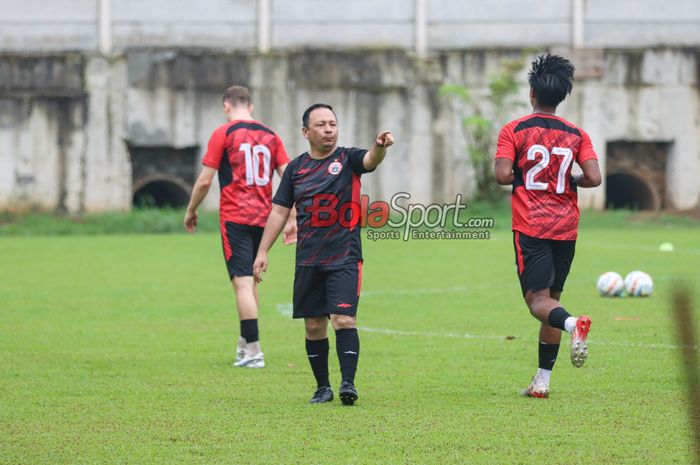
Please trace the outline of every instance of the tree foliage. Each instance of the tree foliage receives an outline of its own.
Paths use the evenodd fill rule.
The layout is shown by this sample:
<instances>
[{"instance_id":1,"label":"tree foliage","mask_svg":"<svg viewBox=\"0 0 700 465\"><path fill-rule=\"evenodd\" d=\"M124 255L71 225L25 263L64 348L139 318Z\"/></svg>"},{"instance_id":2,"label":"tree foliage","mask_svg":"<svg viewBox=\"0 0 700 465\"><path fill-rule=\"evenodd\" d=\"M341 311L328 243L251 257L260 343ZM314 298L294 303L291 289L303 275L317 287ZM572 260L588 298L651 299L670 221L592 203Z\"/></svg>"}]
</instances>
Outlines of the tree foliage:
<instances>
[{"instance_id":1,"label":"tree foliage","mask_svg":"<svg viewBox=\"0 0 700 465\"><path fill-rule=\"evenodd\" d=\"M476 184L476 200L483 200L491 202L498 201L502 196L502 191L499 185L495 182L493 174L493 160L498 130L511 112L523 104L514 98L518 91L519 87L516 77L523 67L525 60L524 56L517 59L503 59L500 71L489 79L487 94L478 98L466 87L459 84L446 84L440 87L439 96L450 101L460 101L466 104L457 107L462 109L462 126L467 142L468 156L474 168Z\"/></svg>"}]
</instances>

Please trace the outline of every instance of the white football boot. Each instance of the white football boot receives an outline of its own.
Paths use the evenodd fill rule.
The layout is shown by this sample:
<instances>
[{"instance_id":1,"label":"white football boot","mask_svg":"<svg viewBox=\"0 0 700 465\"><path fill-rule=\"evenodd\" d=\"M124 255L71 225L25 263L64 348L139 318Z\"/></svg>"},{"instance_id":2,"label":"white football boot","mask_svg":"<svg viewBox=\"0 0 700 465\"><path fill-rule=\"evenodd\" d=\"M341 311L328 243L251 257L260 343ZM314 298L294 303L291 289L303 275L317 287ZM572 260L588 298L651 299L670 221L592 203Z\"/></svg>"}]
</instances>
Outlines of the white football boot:
<instances>
[{"instance_id":1,"label":"white football boot","mask_svg":"<svg viewBox=\"0 0 700 465\"><path fill-rule=\"evenodd\" d=\"M576 325L574 330L571 334L571 361L574 367L582 367L588 357L587 338L590 329L591 321L589 317L585 316L579 316L576 321Z\"/></svg>"},{"instance_id":2,"label":"white football boot","mask_svg":"<svg viewBox=\"0 0 700 465\"><path fill-rule=\"evenodd\" d=\"M520 392L521 396L528 397L540 398L545 399L549 397L549 389L547 384L541 382L535 381L533 378L533 381L528 387Z\"/></svg>"},{"instance_id":3,"label":"white football boot","mask_svg":"<svg viewBox=\"0 0 700 465\"><path fill-rule=\"evenodd\" d=\"M235 367L254 368L264 368L265 366L264 354L261 352L256 353L258 354L253 355L246 353L244 355L241 359L234 364Z\"/></svg>"}]
</instances>

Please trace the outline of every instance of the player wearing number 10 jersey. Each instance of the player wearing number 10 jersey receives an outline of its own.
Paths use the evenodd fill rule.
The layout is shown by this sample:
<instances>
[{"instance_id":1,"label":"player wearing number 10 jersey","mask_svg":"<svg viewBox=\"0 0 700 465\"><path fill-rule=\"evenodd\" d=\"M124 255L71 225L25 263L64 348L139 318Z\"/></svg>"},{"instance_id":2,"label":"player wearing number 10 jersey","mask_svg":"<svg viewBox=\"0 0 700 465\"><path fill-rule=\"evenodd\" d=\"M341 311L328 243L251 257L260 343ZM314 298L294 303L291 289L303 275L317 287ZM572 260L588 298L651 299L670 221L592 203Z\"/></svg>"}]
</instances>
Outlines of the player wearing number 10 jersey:
<instances>
[{"instance_id":1,"label":"player wearing number 10 jersey","mask_svg":"<svg viewBox=\"0 0 700 465\"><path fill-rule=\"evenodd\" d=\"M274 169L281 177L289 161L283 143L275 133L252 117L253 106L247 88L233 85L223 95L223 106L228 122L215 130L210 139L207 151L202 161L203 169L195 184L184 221L187 231L194 232L197 222L196 210L208 192L214 174L218 171L220 190L220 223L224 255L229 275L235 291L241 334L238 343L235 367L264 368L264 355L260 349L257 318L258 308L258 296L252 268L266 220L271 210L272 188L271 178Z\"/></svg>"},{"instance_id":2,"label":"player wearing number 10 jersey","mask_svg":"<svg viewBox=\"0 0 700 465\"><path fill-rule=\"evenodd\" d=\"M513 186L512 208L515 260L522 293L532 315L541 322L538 348L539 368L529 387L521 393L526 396L544 398L548 397L550 375L558 354L562 330L571 333L571 361L576 368L582 366L587 358L587 337L591 320L585 316L575 318L564 309L559 301L574 255L579 217L577 201L577 187L596 187L602 182L596 154L589 137L584 131L555 114L556 108L572 90L574 67L568 59L548 54L537 57L529 74L530 96L533 113L504 125L499 135L495 165L496 179L501 184ZM574 178L570 175L574 161L581 167L583 174Z\"/></svg>"}]
</instances>

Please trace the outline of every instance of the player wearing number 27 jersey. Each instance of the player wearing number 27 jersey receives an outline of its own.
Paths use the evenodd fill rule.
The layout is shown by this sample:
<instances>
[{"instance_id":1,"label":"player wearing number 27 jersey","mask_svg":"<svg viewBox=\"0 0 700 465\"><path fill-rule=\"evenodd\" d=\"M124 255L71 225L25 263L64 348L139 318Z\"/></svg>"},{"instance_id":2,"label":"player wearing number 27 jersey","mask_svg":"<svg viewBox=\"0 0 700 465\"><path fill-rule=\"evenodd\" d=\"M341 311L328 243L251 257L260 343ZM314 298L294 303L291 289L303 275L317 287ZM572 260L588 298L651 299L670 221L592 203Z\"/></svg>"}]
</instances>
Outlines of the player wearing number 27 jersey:
<instances>
[{"instance_id":1,"label":"player wearing number 27 jersey","mask_svg":"<svg viewBox=\"0 0 700 465\"><path fill-rule=\"evenodd\" d=\"M581 129L555 114L557 107L572 90L574 67L568 59L549 54L537 57L529 74L530 94L533 113L509 123L501 129L498 140L495 167L496 181L505 185L512 184L512 225L516 268L523 296L533 317L540 321L538 352L539 366L531 384L522 394L531 397L548 398L550 376L558 354L562 330L571 333L571 361L576 368L582 366L587 358L587 337L591 322L587 316L574 317L566 311L560 302L561 296L574 256L579 217L577 201L577 187L597 187L601 181L597 158L588 135ZM582 168L584 174L575 178L570 175L574 161Z\"/></svg>"},{"instance_id":2,"label":"player wearing number 27 jersey","mask_svg":"<svg viewBox=\"0 0 700 465\"><path fill-rule=\"evenodd\" d=\"M579 214L577 202L577 188L571 177L573 161L580 165L589 160L598 160L590 139L584 131L556 115L538 113L534 113L508 123L500 132L497 149L497 158L506 158L513 161L512 229L532 237L559 240L576 240Z\"/></svg>"}]
</instances>

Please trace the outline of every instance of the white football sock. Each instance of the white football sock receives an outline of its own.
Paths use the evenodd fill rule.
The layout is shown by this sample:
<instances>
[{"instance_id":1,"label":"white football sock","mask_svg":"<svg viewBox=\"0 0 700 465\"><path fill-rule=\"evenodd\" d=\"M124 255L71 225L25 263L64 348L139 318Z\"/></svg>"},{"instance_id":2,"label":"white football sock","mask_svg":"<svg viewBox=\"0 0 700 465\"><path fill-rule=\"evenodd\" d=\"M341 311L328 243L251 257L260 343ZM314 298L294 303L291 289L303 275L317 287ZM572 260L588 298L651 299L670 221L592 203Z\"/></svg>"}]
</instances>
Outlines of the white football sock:
<instances>
[{"instance_id":1,"label":"white football sock","mask_svg":"<svg viewBox=\"0 0 700 465\"><path fill-rule=\"evenodd\" d=\"M540 368L538 368L538 370L534 378L533 382L534 384L538 384L542 383L548 386L549 384L552 371Z\"/></svg>"},{"instance_id":2,"label":"white football sock","mask_svg":"<svg viewBox=\"0 0 700 465\"><path fill-rule=\"evenodd\" d=\"M246 341L243 337L239 337L239 339L237 345L237 349L238 351L242 351L245 350L246 346Z\"/></svg>"},{"instance_id":3,"label":"white football sock","mask_svg":"<svg viewBox=\"0 0 700 465\"><path fill-rule=\"evenodd\" d=\"M246 344L246 351L247 355L251 356L255 356L261 352L259 341L258 341Z\"/></svg>"},{"instance_id":4,"label":"white football sock","mask_svg":"<svg viewBox=\"0 0 700 465\"><path fill-rule=\"evenodd\" d=\"M565 325L565 329L568 333L572 333L575 330L577 318L572 316L566 319L564 325Z\"/></svg>"}]
</instances>

